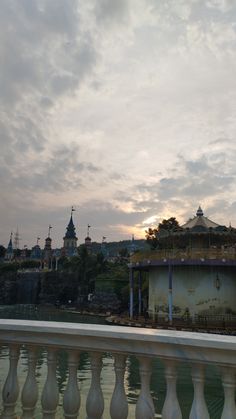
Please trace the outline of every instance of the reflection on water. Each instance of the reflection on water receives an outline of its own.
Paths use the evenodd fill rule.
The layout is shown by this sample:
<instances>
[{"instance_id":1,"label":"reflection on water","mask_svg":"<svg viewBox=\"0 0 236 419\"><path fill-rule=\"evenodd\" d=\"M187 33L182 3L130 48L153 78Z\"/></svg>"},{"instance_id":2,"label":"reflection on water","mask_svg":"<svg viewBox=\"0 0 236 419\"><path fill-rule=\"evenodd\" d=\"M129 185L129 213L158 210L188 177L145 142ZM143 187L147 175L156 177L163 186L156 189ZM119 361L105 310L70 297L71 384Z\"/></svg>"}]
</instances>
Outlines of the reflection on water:
<instances>
[{"instance_id":1,"label":"reflection on water","mask_svg":"<svg viewBox=\"0 0 236 419\"><path fill-rule=\"evenodd\" d=\"M105 324L105 319L93 316L85 316L73 313L61 311L56 309L31 306L0 306L0 318L10 318L55 321L62 321L99 324ZM211 419L220 419L223 403L223 391L221 385L219 374L213 367L208 367L206 373L206 399L210 412ZM138 361L134 356L130 356L127 361L127 369L125 375L125 388L129 405L129 419L135 418L135 406L140 390L140 381L138 369ZM190 377L190 367L185 364L180 364L179 369L177 388L178 396L183 414L183 419L188 419L193 397L193 390ZM160 415L163 405L165 396L166 388L164 376L164 365L158 360L153 360L153 372L151 382L151 390L156 412L158 413L157 417L161 417ZM114 387L115 381L113 362L113 357L109 354L104 354L101 381L105 404L104 419L110 418L109 411L109 405ZM81 398L80 419L86 418L86 398L89 390L90 382L90 365L88 353L81 353L78 371L78 377L80 384ZM57 378L60 396L57 418L63 418L62 405L62 399L68 377L67 358L67 353L64 351L58 351L58 357ZM42 349L39 352L36 371L36 376L39 388L39 394L41 395L47 372L46 359L46 351ZM24 384L27 372L27 356L26 351L22 348L18 371L18 376L21 390ZM1 382L2 387L8 372L8 348L2 348L0 356ZM40 400L38 401L35 418L37 419L41 417ZM18 405L18 414L20 414L20 402Z\"/></svg>"}]
</instances>

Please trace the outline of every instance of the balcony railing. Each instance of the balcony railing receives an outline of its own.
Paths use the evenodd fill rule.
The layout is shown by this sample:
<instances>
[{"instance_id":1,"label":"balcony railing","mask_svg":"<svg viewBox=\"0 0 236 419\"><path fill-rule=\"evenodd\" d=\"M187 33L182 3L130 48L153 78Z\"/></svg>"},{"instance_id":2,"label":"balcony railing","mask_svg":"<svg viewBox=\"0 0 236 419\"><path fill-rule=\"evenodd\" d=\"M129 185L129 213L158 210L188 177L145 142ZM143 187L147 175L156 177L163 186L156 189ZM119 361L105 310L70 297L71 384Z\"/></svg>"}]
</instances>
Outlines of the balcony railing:
<instances>
[{"instance_id":1,"label":"balcony railing","mask_svg":"<svg viewBox=\"0 0 236 419\"><path fill-rule=\"evenodd\" d=\"M159 250L145 251L134 253L131 257L131 263L140 262L156 261L161 260L167 259L176 260L176 259L184 261L189 260L205 259L210 260L222 260L236 261L236 249L234 248L220 249L222 248L193 248L191 249L182 250L178 249L169 249Z\"/></svg>"},{"instance_id":2,"label":"balcony railing","mask_svg":"<svg viewBox=\"0 0 236 419\"><path fill-rule=\"evenodd\" d=\"M43 419L52 419L57 417L58 391L56 376L57 352L61 348L68 353L68 366L69 374L63 400L64 418L76 419L79 415L80 403L80 394L77 376L77 371L80 353L85 351L90 353L91 367L91 383L86 402L87 419L102 419L104 406L103 395L100 383L100 377L102 366L102 353L107 352L112 354L114 358L115 385L110 404L110 419L126 419L128 415L128 405L124 385L124 378L127 356L131 354L135 355L139 361L141 388L136 406L135 419L153 419L155 415L153 402L151 397L149 384L152 371L152 359L159 358L164 362L167 389L164 404L161 415L162 419L181 419L182 415L176 391L177 369L178 363L183 361L192 365L192 378L194 394L191 410L189 414L189 419L205 419L210 418L204 396L204 368L209 364L217 366L221 372L222 381L225 399L221 419L236 419L235 394L236 348L236 337L161 330L151 330L126 327L82 324L12 320L0 320L0 335L1 345L9 346L9 370L3 386L2 419L16 418L15 407L21 390L22 413L21 418L25 419L34 418L34 412L38 397L38 391L35 373L38 349L44 347L47 351L47 373L41 397L42 413ZM17 371L19 351L23 345L28 351L28 370L26 380L22 389L18 388Z\"/></svg>"}]
</instances>

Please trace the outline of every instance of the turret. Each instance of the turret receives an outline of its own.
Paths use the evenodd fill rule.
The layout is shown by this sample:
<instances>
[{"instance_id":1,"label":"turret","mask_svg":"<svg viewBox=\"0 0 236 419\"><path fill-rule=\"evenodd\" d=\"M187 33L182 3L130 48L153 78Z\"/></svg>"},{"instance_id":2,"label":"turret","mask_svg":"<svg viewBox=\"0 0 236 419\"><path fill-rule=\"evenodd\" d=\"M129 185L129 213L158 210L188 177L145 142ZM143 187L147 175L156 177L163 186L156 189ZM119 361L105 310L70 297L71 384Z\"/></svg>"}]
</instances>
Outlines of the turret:
<instances>
[{"instance_id":1,"label":"turret","mask_svg":"<svg viewBox=\"0 0 236 419\"><path fill-rule=\"evenodd\" d=\"M73 211L75 211L73 207L72 207L71 211L71 215L66 231L65 235L63 239L64 243L64 249L65 255L70 257L76 255L77 253L77 240L78 240L76 236L75 228L72 215Z\"/></svg>"}]
</instances>

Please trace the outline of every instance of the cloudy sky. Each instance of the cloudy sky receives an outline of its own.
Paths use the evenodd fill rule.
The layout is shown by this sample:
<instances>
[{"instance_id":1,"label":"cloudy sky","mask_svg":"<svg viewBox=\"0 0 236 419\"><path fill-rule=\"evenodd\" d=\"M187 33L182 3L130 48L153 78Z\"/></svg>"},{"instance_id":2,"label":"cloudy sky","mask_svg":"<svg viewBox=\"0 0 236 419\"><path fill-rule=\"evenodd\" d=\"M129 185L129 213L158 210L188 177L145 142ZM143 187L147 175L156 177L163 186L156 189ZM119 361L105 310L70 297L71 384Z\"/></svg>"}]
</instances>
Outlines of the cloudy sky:
<instances>
[{"instance_id":1,"label":"cloudy sky","mask_svg":"<svg viewBox=\"0 0 236 419\"><path fill-rule=\"evenodd\" d=\"M141 238L146 228L155 225L164 218L175 216L182 223L195 213L199 203L203 207L205 214L217 222L236 226L236 0L0 0L1 11L0 18L0 162L1 184L0 215L0 244L7 245L10 233L18 227L21 238L20 245L33 246L39 236L43 245L50 223L52 228L53 246L61 246L72 204L77 208L74 216L79 242L83 242L88 222L91 226L91 237L98 242L106 235L108 241L131 238L131 234Z\"/></svg>"}]
</instances>

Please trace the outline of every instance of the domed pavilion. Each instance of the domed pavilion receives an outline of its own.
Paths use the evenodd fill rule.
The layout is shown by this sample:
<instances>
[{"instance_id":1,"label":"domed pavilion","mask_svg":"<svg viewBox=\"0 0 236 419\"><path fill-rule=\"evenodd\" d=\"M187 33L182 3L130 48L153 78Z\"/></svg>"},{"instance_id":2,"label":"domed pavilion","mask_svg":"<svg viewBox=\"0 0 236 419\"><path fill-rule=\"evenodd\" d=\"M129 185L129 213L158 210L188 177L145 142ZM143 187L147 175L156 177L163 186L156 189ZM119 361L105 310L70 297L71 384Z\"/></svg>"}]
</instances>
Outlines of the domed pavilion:
<instances>
[{"instance_id":1,"label":"domed pavilion","mask_svg":"<svg viewBox=\"0 0 236 419\"><path fill-rule=\"evenodd\" d=\"M130 317L133 317L134 305L134 278L138 277L138 297L139 313L142 309L141 280L144 271L147 275L149 284L147 309L150 317L156 320L172 323L174 321L204 322L208 324L220 322L224 324L236 321L236 306L235 302L236 290L236 229L218 224L205 216L201 207L199 207L195 216L182 225L174 229L158 231L156 236L158 245L156 249L144 252L137 252L131 257L130 270Z\"/></svg>"}]
</instances>

